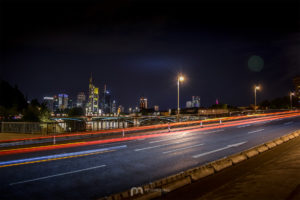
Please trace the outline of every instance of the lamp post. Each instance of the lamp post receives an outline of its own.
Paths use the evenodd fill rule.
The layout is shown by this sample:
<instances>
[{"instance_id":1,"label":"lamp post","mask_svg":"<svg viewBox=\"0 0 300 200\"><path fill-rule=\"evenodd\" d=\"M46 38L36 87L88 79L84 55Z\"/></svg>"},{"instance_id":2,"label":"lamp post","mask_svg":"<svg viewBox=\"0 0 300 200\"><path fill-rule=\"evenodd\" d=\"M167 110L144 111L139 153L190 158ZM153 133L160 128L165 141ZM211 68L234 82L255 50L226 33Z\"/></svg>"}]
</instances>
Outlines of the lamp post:
<instances>
[{"instance_id":1,"label":"lamp post","mask_svg":"<svg viewBox=\"0 0 300 200\"><path fill-rule=\"evenodd\" d=\"M179 102L180 97L179 99L180 95L179 97L180 94L179 91L180 86L180 82L183 82L184 80L184 78L181 74L180 77L179 75L177 79L178 93L178 97L177 101L178 99L177 106L177 118L179 122L180 107Z\"/></svg>"},{"instance_id":2,"label":"lamp post","mask_svg":"<svg viewBox=\"0 0 300 200\"><path fill-rule=\"evenodd\" d=\"M259 90L260 90L260 86L255 86L254 89L254 97L255 99L254 110L256 114L256 91Z\"/></svg>"},{"instance_id":3,"label":"lamp post","mask_svg":"<svg viewBox=\"0 0 300 200\"><path fill-rule=\"evenodd\" d=\"M292 96L296 95L295 94L294 92L290 92L290 107L292 111Z\"/></svg>"}]
</instances>

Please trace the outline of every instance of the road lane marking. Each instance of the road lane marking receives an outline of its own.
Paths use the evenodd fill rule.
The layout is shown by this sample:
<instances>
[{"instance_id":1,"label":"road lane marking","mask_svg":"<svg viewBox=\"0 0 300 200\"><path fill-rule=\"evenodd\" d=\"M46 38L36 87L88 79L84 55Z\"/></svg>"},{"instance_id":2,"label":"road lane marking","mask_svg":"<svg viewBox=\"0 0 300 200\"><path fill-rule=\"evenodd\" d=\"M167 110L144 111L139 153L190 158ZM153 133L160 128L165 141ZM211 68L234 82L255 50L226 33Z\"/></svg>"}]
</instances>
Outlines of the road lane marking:
<instances>
[{"instance_id":1,"label":"road lane marking","mask_svg":"<svg viewBox=\"0 0 300 200\"><path fill-rule=\"evenodd\" d=\"M237 128L242 128L251 126L252 125L249 124L245 125L237 126Z\"/></svg>"},{"instance_id":2,"label":"road lane marking","mask_svg":"<svg viewBox=\"0 0 300 200\"><path fill-rule=\"evenodd\" d=\"M102 165L98 166L82 169L68 172L62 173L57 174L53 175L46 176L33 179L26 180L12 183L8 184L11 186L21 184L37 181L47 179L56 177L61 176L77 173L87 171L96 169L101 168L107 166L105 165Z\"/></svg>"},{"instance_id":3,"label":"road lane marking","mask_svg":"<svg viewBox=\"0 0 300 200\"><path fill-rule=\"evenodd\" d=\"M217 130L208 132L204 132L203 134L207 134L221 132L225 130L223 129L219 130Z\"/></svg>"},{"instance_id":4,"label":"road lane marking","mask_svg":"<svg viewBox=\"0 0 300 200\"><path fill-rule=\"evenodd\" d=\"M199 154L192 156L193 158L197 158L210 154L220 151L234 147L237 147L246 143L248 141L243 141L245 142L235 143L237 144L232 144L225 146L225 147L214 150L207 152Z\"/></svg>"},{"instance_id":5,"label":"road lane marking","mask_svg":"<svg viewBox=\"0 0 300 200\"><path fill-rule=\"evenodd\" d=\"M263 131L265 129L261 129L257 130L248 132L248 134L250 134Z\"/></svg>"},{"instance_id":6,"label":"road lane marking","mask_svg":"<svg viewBox=\"0 0 300 200\"><path fill-rule=\"evenodd\" d=\"M284 125L288 125L293 123L293 121L288 122L284 123Z\"/></svg>"},{"instance_id":7,"label":"road lane marking","mask_svg":"<svg viewBox=\"0 0 300 200\"><path fill-rule=\"evenodd\" d=\"M176 149L164 152L163 153L163 154L172 153L178 151L187 149L196 147L204 145L203 143L199 144L198 144L186 147Z\"/></svg>"},{"instance_id":8,"label":"road lane marking","mask_svg":"<svg viewBox=\"0 0 300 200\"><path fill-rule=\"evenodd\" d=\"M167 141L179 139L183 138L181 137L177 137L175 138L171 138L159 140L149 142L149 144L163 142L163 141Z\"/></svg>"},{"instance_id":9,"label":"road lane marking","mask_svg":"<svg viewBox=\"0 0 300 200\"><path fill-rule=\"evenodd\" d=\"M97 154L110 152L114 151L118 149L125 148L127 147L127 145L123 145L121 146L109 147L105 148L89 150L82 151L69 153L56 154L52 155L36 157L30 158L13 160L0 162L0 168L3 167L15 166L20 165L36 163L41 162L51 161L64 159L69 158L79 157Z\"/></svg>"},{"instance_id":10,"label":"road lane marking","mask_svg":"<svg viewBox=\"0 0 300 200\"><path fill-rule=\"evenodd\" d=\"M171 143L167 144L159 145L147 147L138 149L133 150L135 151L139 151L151 149L160 147L172 145L177 144L184 143L181 141L179 142Z\"/></svg>"}]
</instances>

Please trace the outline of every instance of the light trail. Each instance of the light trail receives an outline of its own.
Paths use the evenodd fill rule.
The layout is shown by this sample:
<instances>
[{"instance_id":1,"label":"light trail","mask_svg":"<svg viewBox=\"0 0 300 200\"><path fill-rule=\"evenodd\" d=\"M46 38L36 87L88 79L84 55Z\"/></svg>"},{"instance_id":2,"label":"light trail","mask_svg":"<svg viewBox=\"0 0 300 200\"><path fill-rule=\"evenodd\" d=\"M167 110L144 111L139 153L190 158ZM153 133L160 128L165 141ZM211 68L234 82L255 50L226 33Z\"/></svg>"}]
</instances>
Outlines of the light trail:
<instances>
[{"instance_id":1,"label":"light trail","mask_svg":"<svg viewBox=\"0 0 300 200\"><path fill-rule=\"evenodd\" d=\"M8 155L13 154L24 153L40 151L51 150L65 148L69 148L76 147L93 145L111 143L123 141L137 140L140 139L148 138L152 138L171 135L175 133L182 133L186 132L186 130L182 130L182 131L158 133L147 135L134 136L117 138L100 140L91 141L83 142L79 142L63 144L51 145L34 147L3 150L0 151L0 156L3 155ZM293 117L300 116L300 112L295 114L291 114L276 116L265 118L247 120L231 122L224 123L208 127L205 127L201 128L201 127L189 130L190 133L199 131L215 129L243 125L256 123L262 121L270 121L275 119L279 119Z\"/></svg>"},{"instance_id":2,"label":"light trail","mask_svg":"<svg viewBox=\"0 0 300 200\"><path fill-rule=\"evenodd\" d=\"M283 112L278 112L262 114L249 115L243 116L227 117L212 119L200 120L196 121L182 122L170 123L171 127L173 126L184 125L193 124L203 122L217 122L221 119L223 122L226 121L235 120L253 117L261 117L273 115L281 115L285 114L300 113L297 111L287 111ZM99 135L107 133L115 133L122 132L123 128L119 129L105 130L98 131L86 132L75 133L69 134L63 134L55 135L56 138L66 137L70 137L88 135L94 135L99 134ZM133 131L144 130L162 128L167 128L169 124L160 124L158 125L153 125L149 126L137 127L126 128L125 131ZM28 140L33 140L48 139L53 138L54 135L50 136L35 137L29 138L16 139L4 140L0 140L1 143L8 142L14 142Z\"/></svg>"}]
</instances>

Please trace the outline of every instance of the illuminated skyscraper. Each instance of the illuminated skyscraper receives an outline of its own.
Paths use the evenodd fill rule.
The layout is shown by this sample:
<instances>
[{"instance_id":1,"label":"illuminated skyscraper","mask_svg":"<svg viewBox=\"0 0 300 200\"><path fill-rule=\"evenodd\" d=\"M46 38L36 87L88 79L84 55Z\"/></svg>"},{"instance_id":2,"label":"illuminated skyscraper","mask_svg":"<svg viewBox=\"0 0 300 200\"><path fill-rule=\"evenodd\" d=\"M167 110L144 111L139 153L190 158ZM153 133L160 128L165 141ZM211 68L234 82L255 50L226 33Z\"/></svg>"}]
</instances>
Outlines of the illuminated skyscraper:
<instances>
[{"instance_id":1,"label":"illuminated skyscraper","mask_svg":"<svg viewBox=\"0 0 300 200\"><path fill-rule=\"evenodd\" d=\"M192 96L192 107L198 107L199 109L200 105L200 97L198 96Z\"/></svg>"},{"instance_id":2,"label":"illuminated skyscraper","mask_svg":"<svg viewBox=\"0 0 300 200\"><path fill-rule=\"evenodd\" d=\"M112 104L111 108L112 106L111 111L113 113L117 113L117 105L116 100L114 100L113 99Z\"/></svg>"},{"instance_id":3,"label":"illuminated skyscraper","mask_svg":"<svg viewBox=\"0 0 300 200\"><path fill-rule=\"evenodd\" d=\"M58 94L58 107L60 110L64 110L64 109L68 108L68 98L69 98L67 94Z\"/></svg>"},{"instance_id":4,"label":"illuminated skyscraper","mask_svg":"<svg viewBox=\"0 0 300 200\"><path fill-rule=\"evenodd\" d=\"M106 88L106 85L104 85L104 88L101 100L100 106L104 114L105 113L110 113L114 112L112 110L112 103L110 91L109 92Z\"/></svg>"},{"instance_id":5,"label":"illuminated skyscraper","mask_svg":"<svg viewBox=\"0 0 300 200\"><path fill-rule=\"evenodd\" d=\"M45 102L47 107L49 110L49 111L53 112L54 110L54 97L45 96L44 98L43 96L43 101Z\"/></svg>"},{"instance_id":6,"label":"illuminated skyscraper","mask_svg":"<svg viewBox=\"0 0 300 200\"><path fill-rule=\"evenodd\" d=\"M99 110L98 103L99 105L99 88L95 87L94 83L93 85L92 75L89 81L89 96L87 105L86 110L87 115L98 114Z\"/></svg>"},{"instance_id":7,"label":"illuminated skyscraper","mask_svg":"<svg viewBox=\"0 0 300 200\"><path fill-rule=\"evenodd\" d=\"M147 98L143 97L141 97L140 100L140 108L141 110L149 108L148 107L148 103Z\"/></svg>"},{"instance_id":8,"label":"illuminated skyscraper","mask_svg":"<svg viewBox=\"0 0 300 200\"><path fill-rule=\"evenodd\" d=\"M86 97L84 93L85 92L80 92L79 94L78 92L76 106L79 107L84 107L85 101L86 101Z\"/></svg>"}]
</instances>

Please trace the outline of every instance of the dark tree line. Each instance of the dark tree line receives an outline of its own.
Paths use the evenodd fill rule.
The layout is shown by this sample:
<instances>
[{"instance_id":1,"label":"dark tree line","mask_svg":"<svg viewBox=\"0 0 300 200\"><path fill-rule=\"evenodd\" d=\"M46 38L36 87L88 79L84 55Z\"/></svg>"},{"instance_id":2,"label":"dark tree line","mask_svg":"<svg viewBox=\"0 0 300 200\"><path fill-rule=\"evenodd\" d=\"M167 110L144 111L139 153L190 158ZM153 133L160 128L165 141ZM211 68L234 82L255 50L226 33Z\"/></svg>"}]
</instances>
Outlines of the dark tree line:
<instances>
[{"instance_id":1,"label":"dark tree line","mask_svg":"<svg viewBox=\"0 0 300 200\"><path fill-rule=\"evenodd\" d=\"M272 100L265 100L260 103L260 107L263 109L289 109L290 107L290 98L289 96L286 96L282 97L276 98ZM293 97L292 100L292 106L294 107L299 106L296 97Z\"/></svg>"},{"instance_id":2,"label":"dark tree line","mask_svg":"<svg viewBox=\"0 0 300 200\"><path fill-rule=\"evenodd\" d=\"M27 103L26 99L22 92L19 90L17 86L12 87L9 83L3 80L0 80L0 119L6 121L13 121L17 120L22 121L31 121L35 122L42 121L46 121L49 119L50 113L45 104L40 104L37 99L32 100L30 103ZM18 116L22 119L16 118L17 117L15 116Z\"/></svg>"}]
</instances>

